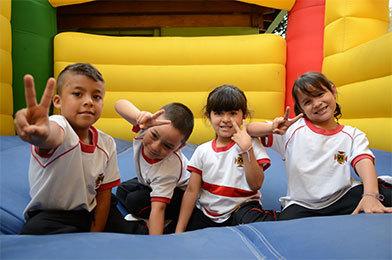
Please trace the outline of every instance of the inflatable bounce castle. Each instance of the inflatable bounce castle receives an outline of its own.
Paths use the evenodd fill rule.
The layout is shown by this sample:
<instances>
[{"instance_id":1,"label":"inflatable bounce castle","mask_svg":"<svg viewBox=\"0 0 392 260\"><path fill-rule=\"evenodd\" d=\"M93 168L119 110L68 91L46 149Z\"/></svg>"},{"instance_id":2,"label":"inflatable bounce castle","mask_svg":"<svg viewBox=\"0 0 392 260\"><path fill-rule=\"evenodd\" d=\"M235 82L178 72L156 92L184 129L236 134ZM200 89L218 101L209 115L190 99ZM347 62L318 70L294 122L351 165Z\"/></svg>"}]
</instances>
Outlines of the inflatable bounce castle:
<instances>
[{"instance_id":1,"label":"inflatable bounce castle","mask_svg":"<svg viewBox=\"0 0 392 260\"><path fill-rule=\"evenodd\" d=\"M187 156L191 155L195 146L212 138L213 132L202 117L202 109L208 93L215 87L224 83L236 84L246 92L255 121L269 120L283 113L286 106L292 106L291 90L294 80L305 71L321 71L338 87L338 103L343 107L343 116L339 122L357 127L366 133L376 157L376 168L379 175L392 175L392 33L388 32L389 22L388 0L249 0L244 2L288 11L288 22L286 38L272 34L190 37L116 37L74 32L56 32L56 7L92 1L88 0L38 0L22 1L0 0L0 30L1 34L0 71L0 160L0 258L5 259L67 259L180 258L228 258L233 259L284 258L337 258L392 259L392 214L321 217L269 223L256 223L232 227L203 229L178 235L145 236L105 233L84 233L42 236L17 235L23 223L23 210L30 198L27 172L30 153L28 145L15 136L13 114L24 105L23 74L32 73L37 80L37 91L41 93L48 77L57 75L66 65L76 62L87 62L96 66L102 73L106 82L105 104L102 116L95 126L116 138L122 181L134 177L130 125L116 114L113 103L120 98L132 100L142 110L155 111L163 104L176 101L186 104L195 114L195 129L184 151ZM272 166L266 173L266 180L262 190L264 207L279 210L278 198L285 194L287 181L282 160L271 151Z\"/></svg>"}]
</instances>

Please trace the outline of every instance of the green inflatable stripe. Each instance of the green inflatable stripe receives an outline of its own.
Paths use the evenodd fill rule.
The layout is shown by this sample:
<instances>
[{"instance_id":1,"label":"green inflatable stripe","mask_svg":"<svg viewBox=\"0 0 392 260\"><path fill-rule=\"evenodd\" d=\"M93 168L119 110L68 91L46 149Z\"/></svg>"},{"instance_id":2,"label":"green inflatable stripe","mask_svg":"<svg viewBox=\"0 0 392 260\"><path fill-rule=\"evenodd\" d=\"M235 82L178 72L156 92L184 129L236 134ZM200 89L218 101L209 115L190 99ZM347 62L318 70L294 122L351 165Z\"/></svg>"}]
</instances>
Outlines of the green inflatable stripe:
<instances>
[{"instance_id":1,"label":"green inflatable stripe","mask_svg":"<svg viewBox=\"0 0 392 260\"><path fill-rule=\"evenodd\" d=\"M23 80L23 76L28 73L34 75L38 102L41 97L46 84L47 79L53 75L53 39L57 32L56 9L51 6L47 0L12 0L12 15L11 19L12 33L12 51L13 73L13 88L14 112L26 106L25 104Z\"/></svg>"}]
</instances>

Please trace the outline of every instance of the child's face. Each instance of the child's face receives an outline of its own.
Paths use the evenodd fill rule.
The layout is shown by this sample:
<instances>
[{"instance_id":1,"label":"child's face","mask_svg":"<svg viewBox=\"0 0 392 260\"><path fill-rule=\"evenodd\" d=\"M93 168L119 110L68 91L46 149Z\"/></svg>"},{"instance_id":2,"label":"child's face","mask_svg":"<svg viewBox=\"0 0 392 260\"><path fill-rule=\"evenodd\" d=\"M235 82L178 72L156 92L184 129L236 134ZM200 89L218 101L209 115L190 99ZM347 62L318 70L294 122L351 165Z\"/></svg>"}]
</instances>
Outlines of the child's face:
<instances>
[{"instance_id":1,"label":"child's face","mask_svg":"<svg viewBox=\"0 0 392 260\"><path fill-rule=\"evenodd\" d=\"M220 112L212 111L210 114L209 120L217 136L217 141L221 142L226 143L231 140L231 138L234 134L236 130L235 129L232 122L236 122L238 126L241 126L243 121L244 117L242 110L240 109L241 110L225 111Z\"/></svg>"},{"instance_id":2,"label":"child's face","mask_svg":"<svg viewBox=\"0 0 392 260\"><path fill-rule=\"evenodd\" d=\"M155 126L147 129L142 141L143 145L143 151L146 156L151 159L159 160L163 159L173 152L181 148L184 135L180 133L181 132L170 124L165 125Z\"/></svg>"},{"instance_id":3,"label":"child's face","mask_svg":"<svg viewBox=\"0 0 392 260\"><path fill-rule=\"evenodd\" d=\"M305 94L300 91L297 93L299 104L303 112L309 120L315 124L320 126L327 127L331 123L336 124L334 119L334 115L336 107L336 89L337 88L333 87L332 92L325 88L324 87L324 91L319 91L319 94L314 97Z\"/></svg>"},{"instance_id":4,"label":"child's face","mask_svg":"<svg viewBox=\"0 0 392 260\"><path fill-rule=\"evenodd\" d=\"M88 131L89 127L93 125L99 118L101 114L103 106L103 99L105 92L103 82L96 82L88 77L83 75L79 75L71 73L67 73L65 76L61 94L54 96L53 101L55 107L60 109L61 113L68 121L77 133L80 131Z\"/></svg>"}]
</instances>

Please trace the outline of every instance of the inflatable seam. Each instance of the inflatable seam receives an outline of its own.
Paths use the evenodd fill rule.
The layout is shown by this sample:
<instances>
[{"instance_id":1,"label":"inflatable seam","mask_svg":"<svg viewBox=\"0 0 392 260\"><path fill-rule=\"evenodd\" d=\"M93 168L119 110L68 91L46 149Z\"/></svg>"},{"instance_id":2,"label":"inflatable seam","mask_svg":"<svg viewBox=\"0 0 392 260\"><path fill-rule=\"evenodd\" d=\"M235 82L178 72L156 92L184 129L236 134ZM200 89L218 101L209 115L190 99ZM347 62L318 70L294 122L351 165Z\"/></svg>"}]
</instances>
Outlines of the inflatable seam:
<instances>
[{"instance_id":1,"label":"inflatable seam","mask_svg":"<svg viewBox=\"0 0 392 260\"><path fill-rule=\"evenodd\" d=\"M273 246L263 234L258 230L252 226L250 225L248 225L244 227L251 229L256 235L270 251L273 255L279 259L285 259Z\"/></svg>"},{"instance_id":2,"label":"inflatable seam","mask_svg":"<svg viewBox=\"0 0 392 260\"><path fill-rule=\"evenodd\" d=\"M369 17L350 16L342 16L344 17L340 17L332 21L327 24L325 24L325 28L326 28L332 24L336 23L341 20L349 18L363 19L370 20L379 21L385 23L389 23L389 21L386 21L382 19L380 19Z\"/></svg>"},{"instance_id":3,"label":"inflatable seam","mask_svg":"<svg viewBox=\"0 0 392 260\"><path fill-rule=\"evenodd\" d=\"M227 227L228 229L233 231L235 233L240 236L241 239L244 243L255 256L258 259L265 259L265 256L260 253L262 252L259 252L251 241L241 232L237 228L233 227Z\"/></svg>"}]
</instances>

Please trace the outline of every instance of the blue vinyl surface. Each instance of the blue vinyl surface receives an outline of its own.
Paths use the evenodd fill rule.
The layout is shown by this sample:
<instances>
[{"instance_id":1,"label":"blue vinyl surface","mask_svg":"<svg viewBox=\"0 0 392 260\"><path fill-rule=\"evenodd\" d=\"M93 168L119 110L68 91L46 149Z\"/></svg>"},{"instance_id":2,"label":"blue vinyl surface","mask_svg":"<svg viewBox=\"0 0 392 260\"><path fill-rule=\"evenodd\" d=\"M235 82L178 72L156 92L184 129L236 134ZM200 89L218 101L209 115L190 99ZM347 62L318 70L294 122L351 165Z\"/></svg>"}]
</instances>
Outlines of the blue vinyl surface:
<instances>
[{"instance_id":1,"label":"blue vinyl surface","mask_svg":"<svg viewBox=\"0 0 392 260\"><path fill-rule=\"evenodd\" d=\"M259 259L263 258L272 259L392 259L392 214L363 214L352 216L317 217L286 221L257 223L223 228L211 228L175 235L149 236L106 233L83 233L41 236L16 235L23 224L22 211L29 201L28 168L30 157L30 146L16 137L1 136L0 141L0 232L0 259L167 259ZM266 179L262 189L264 209L279 209L278 198L285 194L286 180L283 163L276 153L269 151L272 162L271 166L266 172ZM122 181L134 177L131 142L116 140ZM392 153L374 150L376 157L376 167L379 175L391 175ZM196 146L189 145L184 148L185 156L190 157Z\"/></svg>"}]
</instances>

